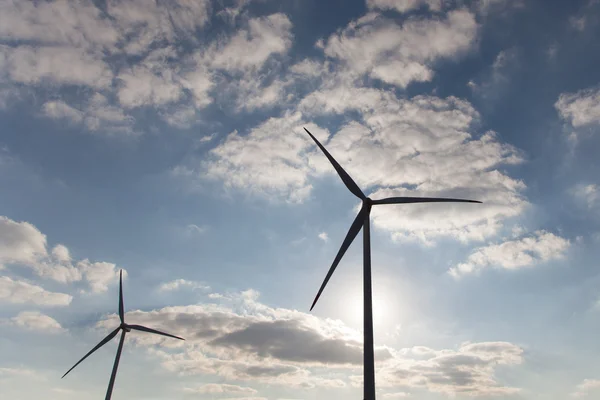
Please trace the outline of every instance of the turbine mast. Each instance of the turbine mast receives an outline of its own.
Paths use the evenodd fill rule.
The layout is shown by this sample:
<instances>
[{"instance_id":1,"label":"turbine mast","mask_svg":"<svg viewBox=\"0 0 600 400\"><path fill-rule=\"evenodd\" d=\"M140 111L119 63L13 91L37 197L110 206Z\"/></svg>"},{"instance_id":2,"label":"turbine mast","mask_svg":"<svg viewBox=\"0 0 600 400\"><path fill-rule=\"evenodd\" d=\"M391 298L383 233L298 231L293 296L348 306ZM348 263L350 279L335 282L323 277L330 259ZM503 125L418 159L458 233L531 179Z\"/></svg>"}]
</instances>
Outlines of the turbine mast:
<instances>
[{"instance_id":1,"label":"turbine mast","mask_svg":"<svg viewBox=\"0 0 600 400\"><path fill-rule=\"evenodd\" d=\"M369 210L367 216L364 220L363 231L363 296L364 305L363 310L364 316L363 320L364 338L364 394L364 400L375 400L375 381L373 324L372 301L371 263L370 244L370 204L368 204Z\"/></svg>"}]
</instances>

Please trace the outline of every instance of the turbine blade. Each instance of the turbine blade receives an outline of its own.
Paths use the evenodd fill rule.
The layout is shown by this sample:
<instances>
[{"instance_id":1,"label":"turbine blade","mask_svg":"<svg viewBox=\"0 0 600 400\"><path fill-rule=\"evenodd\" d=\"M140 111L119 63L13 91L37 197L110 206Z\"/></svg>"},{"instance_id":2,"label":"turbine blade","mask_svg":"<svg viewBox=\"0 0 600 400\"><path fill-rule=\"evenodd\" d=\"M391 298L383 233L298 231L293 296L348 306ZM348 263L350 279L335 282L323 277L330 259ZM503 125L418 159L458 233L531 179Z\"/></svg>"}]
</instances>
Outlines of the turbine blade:
<instances>
[{"instance_id":1,"label":"turbine blade","mask_svg":"<svg viewBox=\"0 0 600 400\"><path fill-rule=\"evenodd\" d=\"M63 378L72 370L89 356L105 344L115 337L118 332L120 328L121 327L117 328L106 337L97 345L90 351L72 367L61 377L61 379Z\"/></svg>"},{"instance_id":2,"label":"turbine blade","mask_svg":"<svg viewBox=\"0 0 600 400\"><path fill-rule=\"evenodd\" d=\"M367 208L363 205L360 211L356 217L349 230L324 280L316 296L310 309L312 311L315 305L328 282L336 268L341 259L357 235L363 227L364 219L368 217L368 212Z\"/></svg>"},{"instance_id":3,"label":"turbine blade","mask_svg":"<svg viewBox=\"0 0 600 400\"><path fill-rule=\"evenodd\" d=\"M105 400L110 400L111 398L117 371L124 342L126 332L127 331L123 330L120 340L112 371L110 380L106 395Z\"/></svg>"},{"instance_id":4,"label":"turbine blade","mask_svg":"<svg viewBox=\"0 0 600 400\"><path fill-rule=\"evenodd\" d=\"M366 197L359 187L347 173L321 144L305 127L304 129L310 136L313 140L326 156L329 160L348 189L356 196L362 200L364 200Z\"/></svg>"},{"instance_id":5,"label":"turbine blade","mask_svg":"<svg viewBox=\"0 0 600 400\"><path fill-rule=\"evenodd\" d=\"M122 268L120 271L120 276L119 295L119 315L121 323L124 323L124 306L122 288Z\"/></svg>"},{"instance_id":6,"label":"turbine blade","mask_svg":"<svg viewBox=\"0 0 600 400\"><path fill-rule=\"evenodd\" d=\"M445 198L414 197L392 197L379 200L372 200L372 205L393 204L421 203L438 202L455 202L478 203L482 203L481 201L461 199Z\"/></svg>"},{"instance_id":7,"label":"turbine blade","mask_svg":"<svg viewBox=\"0 0 600 400\"><path fill-rule=\"evenodd\" d=\"M182 340L186 340L182 338L177 336L166 333L153 329L139 325L128 325L128 327L135 330L147 332L161 335L178 339Z\"/></svg>"}]
</instances>

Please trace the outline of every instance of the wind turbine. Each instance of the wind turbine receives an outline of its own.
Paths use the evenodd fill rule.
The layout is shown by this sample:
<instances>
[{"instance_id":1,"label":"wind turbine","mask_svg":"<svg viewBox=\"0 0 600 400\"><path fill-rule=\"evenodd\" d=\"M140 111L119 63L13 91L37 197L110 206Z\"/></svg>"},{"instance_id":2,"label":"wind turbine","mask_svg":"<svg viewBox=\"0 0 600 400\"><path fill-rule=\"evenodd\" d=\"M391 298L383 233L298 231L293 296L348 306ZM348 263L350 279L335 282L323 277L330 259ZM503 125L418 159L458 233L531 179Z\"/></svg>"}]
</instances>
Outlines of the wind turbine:
<instances>
[{"instance_id":1,"label":"wind turbine","mask_svg":"<svg viewBox=\"0 0 600 400\"><path fill-rule=\"evenodd\" d=\"M379 200L373 200L366 196L354 181L321 144L305 127L304 129L329 160L348 189L362 201L362 206L350 228L316 296L310 309L311 312L341 259L359 232L363 227L363 265L364 317L363 321L364 329L364 400L375 400L375 379L373 335L372 298L370 241L370 212L373 205L437 202L455 202L480 203L480 201L445 198L411 197L392 197Z\"/></svg>"},{"instance_id":2,"label":"wind turbine","mask_svg":"<svg viewBox=\"0 0 600 400\"><path fill-rule=\"evenodd\" d=\"M121 336L108 387L106 394L105 400L110 400L115 380L119 362L126 333L131 332L131 330L137 330L161 335L183 340L183 338L166 333L139 325L130 325L125 323L124 318L124 308L122 288L122 269L120 272L119 297L119 315L121 324L90 351L60 378L63 378L72 370L89 356L111 340L122 330Z\"/></svg>"}]
</instances>

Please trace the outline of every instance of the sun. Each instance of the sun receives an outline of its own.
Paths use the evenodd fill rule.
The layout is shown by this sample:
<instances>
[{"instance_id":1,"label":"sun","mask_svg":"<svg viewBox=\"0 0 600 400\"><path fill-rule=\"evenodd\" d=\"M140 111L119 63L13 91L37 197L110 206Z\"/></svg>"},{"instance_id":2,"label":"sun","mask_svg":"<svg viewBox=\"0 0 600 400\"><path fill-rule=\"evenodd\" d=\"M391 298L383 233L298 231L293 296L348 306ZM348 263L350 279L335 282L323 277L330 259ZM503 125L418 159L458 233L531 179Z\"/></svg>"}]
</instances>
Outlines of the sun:
<instances>
[{"instance_id":1,"label":"sun","mask_svg":"<svg viewBox=\"0 0 600 400\"><path fill-rule=\"evenodd\" d=\"M392 296L388 296L385 291L373 292L373 325L375 330L380 329L384 329L393 325L394 316L390 313L393 313ZM362 290L358 290L351 296L349 296L348 301L345 301L344 314L343 319L353 326L363 326L363 299Z\"/></svg>"}]
</instances>

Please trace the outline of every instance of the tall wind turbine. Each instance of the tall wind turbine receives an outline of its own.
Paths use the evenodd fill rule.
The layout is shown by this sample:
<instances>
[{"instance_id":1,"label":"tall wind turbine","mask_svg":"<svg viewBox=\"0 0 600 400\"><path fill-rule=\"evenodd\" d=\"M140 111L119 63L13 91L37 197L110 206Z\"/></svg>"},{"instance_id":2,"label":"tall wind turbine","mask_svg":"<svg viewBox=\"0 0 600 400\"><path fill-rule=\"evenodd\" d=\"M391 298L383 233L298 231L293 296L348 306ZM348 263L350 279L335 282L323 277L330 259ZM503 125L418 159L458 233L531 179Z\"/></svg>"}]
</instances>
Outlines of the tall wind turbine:
<instances>
[{"instance_id":1,"label":"tall wind turbine","mask_svg":"<svg viewBox=\"0 0 600 400\"><path fill-rule=\"evenodd\" d=\"M89 356L111 340L122 330L121 336L108 387L106 394L105 400L110 400L115 380L119 362L126 333L135 330L157 334L183 340L183 338L166 333L139 325L129 325L124 322L124 308L122 288L122 269L120 272L119 299L119 315L121 324L90 351L60 378L63 378L72 370Z\"/></svg>"},{"instance_id":2,"label":"tall wind turbine","mask_svg":"<svg viewBox=\"0 0 600 400\"><path fill-rule=\"evenodd\" d=\"M350 228L314 300L310 310L311 312L341 259L359 232L363 227L363 265L364 317L363 321L364 327L364 400L375 400L375 379L373 335L372 298L370 241L370 212L373 205L439 202L455 202L482 203L478 201L461 199L441 198L413 197L392 197L379 200L373 200L366 196L354 181L312 134L304 128L328 159L335 169L347 188L362 201L362 206Z\"/></svg>"}]
</instances>

